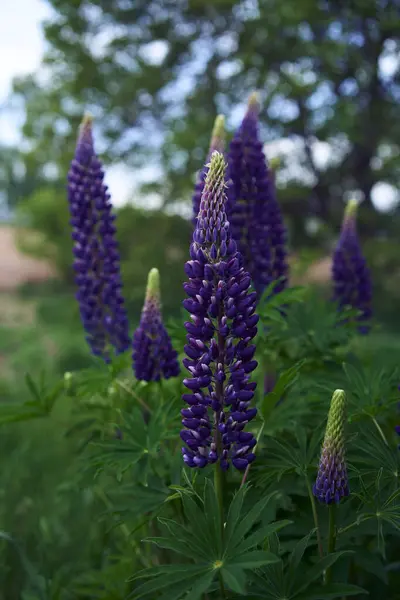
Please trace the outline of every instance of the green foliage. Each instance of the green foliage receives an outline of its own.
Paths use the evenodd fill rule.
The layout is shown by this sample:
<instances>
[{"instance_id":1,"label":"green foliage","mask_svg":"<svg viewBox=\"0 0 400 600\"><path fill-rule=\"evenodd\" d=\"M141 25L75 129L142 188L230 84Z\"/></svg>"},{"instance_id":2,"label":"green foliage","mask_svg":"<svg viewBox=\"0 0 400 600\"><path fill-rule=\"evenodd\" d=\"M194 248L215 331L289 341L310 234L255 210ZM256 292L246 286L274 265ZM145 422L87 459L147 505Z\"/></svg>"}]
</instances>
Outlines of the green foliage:
<instances>
[{"instance_id":1,"label":"green foliage","mask_svg":"<svg viewBox=\"0 0 400 600\"><path fill-rule=\"evenodd\" d=\"M257 437L256 460L244 478L231 471L222 478L222 503L211 478L212 466L200 471L183 469L179 438L182 378L146 383L134 380L129 351L106 368L100 361L92 361L89 367L62 374L60 357L53 366L52 377L41 375L39 365L18 389L18 401L13 397L1 405L3 472L0 512L5 531L0 538L0 590L7 589L6 600L81 600L172 599L227 600L264 598L304 600L339 599L347 597L395 598L398 586L398 548L400 532L400 460L395 433L399 353L387 360L379 338L372 334L359 340L351 326L338 323L335 307L300 287L273 297L268 292L260 307L262 323L257 341L258 418L252 426ZM332 390L342 387L347 395L346 450L351 495L336 510L335 547L332 551L327 507L316 503L312 493ZM168 324L179 352L185 342L180 319ZM264 395L264 372L275 373L274 389Z\"/></svg>"}]
</instances>

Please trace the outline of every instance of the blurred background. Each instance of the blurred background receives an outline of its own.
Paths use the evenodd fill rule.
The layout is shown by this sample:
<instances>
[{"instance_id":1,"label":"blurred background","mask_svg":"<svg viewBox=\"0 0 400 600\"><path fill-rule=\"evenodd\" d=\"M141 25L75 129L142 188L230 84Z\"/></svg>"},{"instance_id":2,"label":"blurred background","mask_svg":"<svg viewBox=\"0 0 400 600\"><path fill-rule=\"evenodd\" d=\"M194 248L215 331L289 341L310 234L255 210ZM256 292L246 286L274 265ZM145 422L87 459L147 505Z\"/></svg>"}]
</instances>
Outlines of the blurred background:
<instances>
[{"instance_id":1,"label":"blurred background","mask_svg":"<svg viewBox=\"0 0 400 600\"><path fill-rule=\"evenodd\" d=\"M344 202L353 196L362 201L359 213L359 232L373 276L377 327L367 343L389 342L396 346L400 328L400 117L400 0L212 0L15 0L0 7L0 147L0 387L3 400L24 400L23 373L44 369L54 377L92 363L85 344L74 294L68 209L65 189L66 177L83 111L90 111L95 118L96 149L106 164L108 183L116 210L125 292L133 325L138 321L148 269L155 266L161 270L165 317L179 315L184 263L190 237L191 196L196 174L205 159L214 117L219 113L226 115L229 137L241 121L250 92L260 90L262 134L268 159L279 157L281 162L276 178L278 193L289 232L293 282L329 287L331 250L339 232ZM41 514L29 514L29 502L44 489L30 463L19 480L3 470L2 493L11 499L0 510L6 528L13 529L13 507L31 515L36 527L44 527ZM60 443L51 459L40 444L44 426L27 424L2 437L2 456L18 459L23 438L25 456L33 444L38 467L51 480L53 473L44 460L68 459L68 450ZM17 591L7 595L6 570L0 598L19 598ZM58 435L51 427L46 444Z\"/></svg>"}]
</instances>

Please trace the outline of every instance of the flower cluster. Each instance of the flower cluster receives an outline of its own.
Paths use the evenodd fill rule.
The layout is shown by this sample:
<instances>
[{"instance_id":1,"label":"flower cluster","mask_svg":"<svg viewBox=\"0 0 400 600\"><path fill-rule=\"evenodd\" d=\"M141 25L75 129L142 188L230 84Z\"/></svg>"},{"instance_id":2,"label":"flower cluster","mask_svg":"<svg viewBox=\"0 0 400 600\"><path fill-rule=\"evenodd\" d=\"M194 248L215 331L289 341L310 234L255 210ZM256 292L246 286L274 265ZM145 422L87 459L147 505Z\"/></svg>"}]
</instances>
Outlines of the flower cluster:
<instances>
[{"instance_id":1,"label":"flower cluster","mask_svg":"<svg viewBox=\"0 0 400 600\"><path fill-rule=\"evenodd\" d=\"M128 320L121 291L120 262L115 233L114 217L107 187L103 184L104 173L102 165L95 153L92 132L92 119L87 115L82 123L74 157L71 164L68 176L68 195L74 244L74 267L78 289L77 295L82 321L87 334L86 338L94 355L102 357L106 362L110 362L112 347L117 354L126 350L130 344Z\"/></svg>"},{"instance_id":2,"label":"flower cluster","mask_svg":"<svg viewBox=\"0 0 400 600\"><path fill-rule=\"evenodd\" d=\"M257 97L254 93L250 98L247 112L230 145L228 160L232 192L232 208L230 216L232 237L237 241L239 250L243 257L246 268L250 274L254 286L259 296L270 283L279 279L279 283L274 290L276 294L286 286L288 268L286 248L286 232L279 205L276 198L274 176L268 168L258 130L258 121L259 105Z\"/></svg>"},{"instance_id":3,"label":"flower cluster","mask_svg":"<svg viewBox=\"0 0 400 600\"><path fill-rule=\"evenodd\" d=\"M346 208L340 237L334 252L332 266L332 274L334 290L334 299L338 304L340 309L349 306L361 312L357 319L362 323L359 327L360 333L367 333L369 328L366 322L371 318L372 288L370 273L361 249L356 228L356 215L358 203L351 199Z\"/></svg>"},{"instance_id":4,"label":"flower cluster","mask_svg":"<svg viewBox=\"0 0 400 600\"><path fill-rule=\"evenodd\" d=\"M208 464L218 462L223 471L229 468L230 461L239 471L244 469L256 458L252 450L256 443L253 433L243 431L248 422L255 417L257 410L249 406L257 384L250 381L250 374L258 365L254 359L255 345L251 343L257 332L258 317L255 313L257 294L249 291L251 280L243 265L243 260L232 237L225 210L226 197L225 190L225 160L219 152L213 152L207 174L195 231L190 249L191 260L186 263L185 270L190 280L183 286L188 297L184 302L184 306L191 316L191 321L186 322L187 340L185 347L186 357L183 362L191 376L183 381L189 391L182 397L189 407L182 410L184 430L180 434L186 445L182 449L185 463L191 467L204 467Z\"/></svg>"},{"instance_id":5,"label":"flower cluster","mask_svg":"<svg viewBox=\"0 0 400 600\"><path fill-rule=\"evenodd\" d=\"M137 380L152 381L158 381L162 378L166 379L178 375L180 370L176 352L173 347L169 336L162 322L159 283L159 273L157 269L153 269L149 272L145 300L139 325L133 335L133 366Z\"/></svg>"},{"instance_id":6,"label":"flower cluster","mask_svg":"<svg viewBox=\"0 0 400 600\"><path fill-rule=\"evenodd\" d=\"M204 188L208 168L208 164L213 151L224 152L225 144L225 119L223 115L217 115L212 133L208 156L205 166L200 171L195 186L195 190L192 198L193 210L193 223L195 227L199 211L202 193Z\"/></svg>"},{"instance_id":7,"label":"flower cluster","mask_svg":"<svg viewBox=\"0 0 400 600\"><path fill-rule=\"evenodd\" d=\"M345 458L345 441L344 437L345 407L346 399L344 390L336 390L332 397L328 418L327 426L323 443L317 478L313 488L314 495L322 502L328 504L335 503L339 503L342 498L349 495L348 480Z\"/></svg>"}]
</instances>

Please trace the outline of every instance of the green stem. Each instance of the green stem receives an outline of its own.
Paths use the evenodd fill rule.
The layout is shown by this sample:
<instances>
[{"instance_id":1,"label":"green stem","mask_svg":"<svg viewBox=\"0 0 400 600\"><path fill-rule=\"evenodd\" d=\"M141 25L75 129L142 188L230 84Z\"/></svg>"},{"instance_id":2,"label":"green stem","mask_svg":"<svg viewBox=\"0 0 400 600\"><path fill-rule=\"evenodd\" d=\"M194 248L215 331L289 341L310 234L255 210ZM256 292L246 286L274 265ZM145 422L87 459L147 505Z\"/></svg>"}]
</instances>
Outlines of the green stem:
<instances>
[{"instance_id":1,"label":"green stem","mask_svg":"<svg viewBox=\"0 0 400 600\"><path fill-rule=\"evenodd\" d=\"M116 383L126 392L130 395L136 400L137 400L142 407L147 413L151 414L151 409L147 403L143 400L136 394L123 382L117 379Z\"/></svg>"},{"instance_id":2,"label":"green stem","mask_svg":"<svg viewBox=\"0 0 400 600\"><path fill-rule=\"evenodd\" d=\"M223 496L224 478L224 474L222 470L218 461L215 465L214 476L214 482L217 501L219 512L220 521L220 525L221 545L223 545L224 525L224 511ZM219 582L221 598L223 599L227 597L226 596L222 574L220 569L219 572ZM222 445L221 434L217 431L217 451L219 457L222 452Z\"/></svg>"},{"instance_id":3,"label":"green stem","mask_svg":"<svg viewBox=\"0 0 400 600\"><path fill-rule=\"evenodd\" d=\"M256 438L256 445L254 448L253 452L255 452L264 429L265 423L265 421L263 421ZM247 479L250 468L252 463L251 463L249 464L248 464L245 470L241 483L240 488L245 484Z\"/></svg>"},{"instance_id":4,"label":"green stem","mask_svg":"<svg viewBox=\"0 0 400 600\"><path fill-rule=\"evenodd\" d=\"M314 494L313 496L311 485L307 473L305 477L309 496L312 509L313 517L316 530L318 549L320 558L323 558L323 550L320 531L318 519L318 514Z\"/></svg>"},{"instance_id":5,"label":"green stem","mask_svg":"<svg viewBox=\"0 0 400 600\"><path fill-rule=\"evenodd\" d=\"M329 505L329 520L328 543L328 554L332 554L335 550L336 538L336 504L332 503L334 504ZM327 584L331 582L332 576L332 569L330 566L325 572L325 583Z\"/></svg>"},{"instance_id":6,"label":"green stem","mask_svg":"<svg viewBox=\"0 0 400 600\"><path fill-rule=\"evenodd\" d=\"M389 445L384 433L382 429L374 416L372 416L372 419L377 429L383 440L387 447L388 446L389 448Z\"/></svg>"}]
</instances>

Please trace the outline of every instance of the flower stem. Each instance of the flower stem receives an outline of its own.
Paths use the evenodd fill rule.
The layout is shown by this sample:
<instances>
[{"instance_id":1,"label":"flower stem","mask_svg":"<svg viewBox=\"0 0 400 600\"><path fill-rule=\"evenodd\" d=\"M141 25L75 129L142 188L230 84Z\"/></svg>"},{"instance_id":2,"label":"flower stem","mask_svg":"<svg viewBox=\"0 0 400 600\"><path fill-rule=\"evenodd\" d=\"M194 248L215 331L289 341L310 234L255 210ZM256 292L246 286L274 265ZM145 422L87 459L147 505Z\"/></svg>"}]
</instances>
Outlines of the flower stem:
<instances>
[{"instance_id":1,"label":"flower stem","mask_svg":"<svg viewBox=\"0 0 400 600\"><path fill-rule=\"evenodd\" d=\"M332 554L335 550L336 538L336 504L329 504L329 520L328 543L328 554ZM332 573L332 569L330 566L325 572L325 584L331 583Z\"/></svg>"},{"instance_id":2,"label":"flower stem","mask_svg":"<svg viewBox=\"0 0 400 600\"><path fill-rule=\"evenodd\" d=\"M372 416L372 419L376 427L386 446L389 446L388 442L382 429L377 421L375 417Z\"/></svg>"},{"instance_id":3,"label":"flower stem","mask_svg":"<svg viewBox=\"0 0 400 600\"><path fill-rule=\"evenodd\" d=\"M138 402L147 413L151 414L151 409L147 403L143 400L128 387L123 381L117 380L116 381L116 382L121 388L135 399L138 401Z\"/></svg>"},{"instance_id":4,"label":"flower stem","mask_svg":"<svg viewBox=\"0 0 400 600\"><path fill-rule=\"evenodd\" d=\"M254 453L256 449L263 432L265 424L264 420L258 432L256 439L256 445L253 451ZM251 463L249 463L246 468L241 482L240 488L242 488L246 482L248 475L250 469Z\"/></svg>"},{"instance_id":5,"label":"flower stem","mask_svg":"<svg viewBox=\"0 0 400 600\"><path fill-rule=\"evenodd\" d=\"M224 474L222 470L218 461L215 465L214 476L214 482L217 501L219 511L220 523L221 546L223 542L224 526L224 517L223 494ZM223 599L226 598L225 590L222 575L219 569L219 582L221 598ZM220 434L218 433L219 446L221 445Z\"/></svg>"},{"instance_id":6,"label":"flower stem","mask_svg":"<svg viewBox=\"0 0 400 600\"><path fill-rule=\"evenodd\" d=\"M305 474L306 483L312 509L313 517L316 530L318 549L320 558L323 558L323 550L320 531L318 519L318 515L316 505L315 498L312 492L311 485L307 474Z\"/></svg>"}]
</instances>

